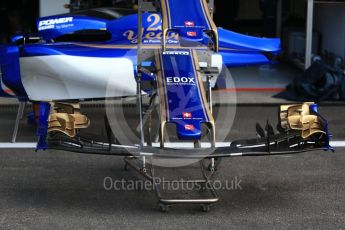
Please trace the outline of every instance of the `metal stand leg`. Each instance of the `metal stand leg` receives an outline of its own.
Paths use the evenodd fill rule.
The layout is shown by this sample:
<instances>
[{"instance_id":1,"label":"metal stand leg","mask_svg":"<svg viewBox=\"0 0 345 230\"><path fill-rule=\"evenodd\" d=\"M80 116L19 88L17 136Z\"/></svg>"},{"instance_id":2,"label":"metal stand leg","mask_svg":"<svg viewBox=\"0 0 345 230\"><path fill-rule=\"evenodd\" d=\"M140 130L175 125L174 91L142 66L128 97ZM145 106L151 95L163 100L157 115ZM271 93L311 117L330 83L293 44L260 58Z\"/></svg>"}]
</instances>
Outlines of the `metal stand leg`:
<instances>
[{"instance_id":1,"label":"metal stand leg","mask_svg":"<svg viewBox=\"0 0 345 230\"><path fill-rule=\"evenodd\" d=\"M138 92L137 97L137 107L139 108L140 122L140 132L141 146L144 146L145 142L144 134L143 121L143 115L142 100L141 77L141 73L138 72L137 89Z\"/></svg>"},{"instance_id":2,"label":"metal stand leg","mask_svg":"<svg viewBox=\"0 0 345 230\"><path fill-rule=\"evenodd\" d=\"M211 114L213 114L213 105L212 92L211 77L212 76L207 76L207 81L208 91L207 91L208 93L207 97L208 101Z\"/></svg>"},{"instance_id":3,"label":"metal stand leg","mask_svg":"<svg viewBox=\"0 0 345 230\"><path fill-rule=\"evenodd\" d=\"M209 108L212 115L213 113L213 105L212 90L212 86L211 82L212 76L207 76L207 98L209 106ZM216 146L216 140L215 125L213 124L212 123L210 127L208 127L211 131L211 144L212 148L215 148Z\"/></svg>"},{"instance_id":4,"label":"metal stand leg","mask_svg":"<svg viewBox=\"0 0 345 230\"><path fill-rule=\"evenodd\" d=\"M23 107L22 111L21 112L20 119L23 119L24 118L25 110L27 103L28 102L21 102L24 104Z\"/></svg>"},{"instance_id":5,"label":"metal stand leg","mask_svg":"<svg viewBox=\"0 0 345 230\"><path fill-rule=\"evenodd\" d=\"M20 102L19 105L16 118L15 125L14 124L14 129L12 137L12 143L15 143L16 141L19 128L20 121L23 117L24 115L24 111L26 104L26 102Z\"/></svg>"},{"instance_id":6,"label":"metal stand leg","mask_svg":"<svg viewBox=\"0 0 345 230\"><path fill-rule=\"evenodd\" d=\"M211 178L214 176L214 171L208 175L207 175L204 164L204 161L200 161L200 168L204 179L199 180L183 181L162 181L159 177L155 176L154 167L151 164L151 168L152 182L157 196L159 200L159 206L161 211L166 212L170 210L170 206L174 205L183 204L196 204L201 205L202 211L207 212L210 210L210 206L218 202L219 200L217 193L212 184ZM176 199L172 198L164 198L161 191L159 187L159 183L168 184L172 184L176 183L183 184L193 183L202 185L204 189L210 193L210 197L206 198L195 198L191 199L183 198Z\"/></svg>"},{"instance_id":7,"label":"metal stand leg","mask_svg":"<svg viewBox=\"0 0 345 230\"><path fill-rule=\"evenodd\" d=\"M211 76L207 76L207 80L208 92L207 97L209 105L210 110L213 115L213 106L212 89L211 81L212 77ZM220 162L220 159L211 158L211 163L208 168L213 174L217 169ZM212 130L211 136L212 140L211 141L211 145L214 149L216 146L216 140L215 127L211 127L211 132Z\"/></svg>"},{"instance_id":8,"label":"metal stand leg","mask_svg":"<svg viewBox=\"0 0 345 230\"><path fill-rule=\"evenodd\" d=\"M148 180L152 182L153 188L155 190L159 203L159 207L161 211L165 212L169 211L169 210L172 205L183 204L196 204L201 205L202 211L208 212L211 205L217 203L219 199L215 189L212 185L212 181L211 180L215 173L213 169L211 173L207 173L206 170L204 160L200 161L200 169L202 173L203 178L199 180L190 180L186 181L182 180L169 181L163 180L157 176L155 172L152 157L150 162L146 162L144 157L141 161L140 158L134 157L127 157L123 160L125 160L126 165L133 169L138 173ZM191 183L198 184L202 185L202 189L203 188L210 193L210 197L206 198L196 198L192 199L182 198L177 199L171 198L167 198L163 197L162 192L160 185L177 184L186 184ZM146 163L150 169L150 172L146 171Z\"/></svg>"}]
</instances>

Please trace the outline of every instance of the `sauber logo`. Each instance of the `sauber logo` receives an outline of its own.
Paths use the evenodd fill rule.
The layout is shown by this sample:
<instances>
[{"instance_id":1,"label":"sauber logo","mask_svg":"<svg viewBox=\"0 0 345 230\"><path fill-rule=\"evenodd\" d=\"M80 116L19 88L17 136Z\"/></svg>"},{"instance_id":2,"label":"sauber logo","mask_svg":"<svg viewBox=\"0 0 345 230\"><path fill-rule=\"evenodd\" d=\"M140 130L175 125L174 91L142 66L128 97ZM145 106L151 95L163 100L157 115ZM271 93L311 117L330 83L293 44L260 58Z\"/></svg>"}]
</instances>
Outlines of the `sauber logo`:
<instances>
[{"instance_id":1,"label":"sauber logo","mask_svg":"<svg viewBox=\"0 0 345 230\"><path fill-rule=\"evenodd\" d=\"M196 24L192 21L185 21L185 26L188 27L194 27L195 25Z\"/></svg>"},{"instance_id":2,"label":"sauber logo","mask_svg":"<svg viewBox=\"0 0 345 230\"><path fill-rule=\"evenodd\" d=\"M73 17L67 17L63 18L60 18L45 20L39 22L38 29L39 30L54 29L55 27L55 25L69 23L73 22Z\"/></svg>"},{"instance_id":3,"label":"sauber logo","mask_svg":"<svg viewBox=\"0 0 345 230\"><path fill-rule=\"evenodd\" d=\"M191 77L167 77L166 80L167 78L167 83L168 85L177 84L191 85L195 85L195 79Z\"/></svg>"}]
</instances>

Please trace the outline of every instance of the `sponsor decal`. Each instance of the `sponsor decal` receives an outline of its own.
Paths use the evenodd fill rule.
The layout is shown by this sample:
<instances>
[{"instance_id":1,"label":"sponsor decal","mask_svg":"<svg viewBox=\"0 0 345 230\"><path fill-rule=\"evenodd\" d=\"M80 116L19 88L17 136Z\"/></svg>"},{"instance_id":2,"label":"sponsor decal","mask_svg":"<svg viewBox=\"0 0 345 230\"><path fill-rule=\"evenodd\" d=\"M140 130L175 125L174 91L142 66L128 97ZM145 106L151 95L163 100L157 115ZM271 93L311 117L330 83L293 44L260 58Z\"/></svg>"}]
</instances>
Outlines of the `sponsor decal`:
<instances>
[{"instance_id":1,"label":"sponsor decal","mask_svg":"<svg viewBox=\"0 0 345 230\"><path fill-rule=\"evenodd\" d=\"M196 37L197 36L197 32L193 31L189 31L188 30L187 35L191 37Z\"/></svg>"},{"instance_id":2,"label":"sponsor decal","mask_svg":"<svg viewBox=\"0 0 345 230\"><path fill-rule=\"evenodd\" d=\"M144 31L143 38L143 43L146 44L160 44L162 39L162 32L160 31L151 31L153 32ZM138 41L137 31L132 30L128 30L123 33L123 35L124 37L133 44L136 44ZM179 40L179 34L175 32L169 32L167 38L167 43L170 44L177 44L179 43L178 38Z\"/></svg>"},{"instance_id":3,"label":"sponsor decal","mask_svg":"<svg viewBox=\"0 0 345 230\"><path fill-rule=\"evenodd\" d=\"M197 84L195 82L195 78L191 77L167 77L166 80L168 85L193 85Z\"/></svg>"},{"instance_id":4,"label":"sponsor decal","mask_svg":"<svg viewBox=\"0 0 345 230\"><path fill-rule=\"evenodd\" d=\"M191 119L192 117L192 113L188 112L183 112L183 118L186 119Z\"/></svg>"},{"instance_id":5,"label":"sponsor decal","mask_svg":"<svg viewBox=\"0 0 345 230\"><path fill-rule=\"evenodd\" d=\"M145 30L143 27L143 41L141 41L145 44L160 44L163 36L163 34L161 30L161 26L162 20L160 15L156 14L152 14L147 17L146 23L147 21L147 26ZM136 44L138 41L138 35L137 30L128 30L123 33L124 37L133 44ZM178 44L179 42L179 33L170 31L167 36L167 43L170 44Z\"/></svg>"},{"instance_id":6,"label":"sponsor decal","mask_svg":"<svg viewBox=\"0 0 345 230\"><path fill-rule=\"evenodd\" d=\"M162 55L188 55L191 53L187 51L166 51L162 53L164 54Z\"/></svg>"},{"instance_id":7,"label":"sponsor decal","mask_svg":"<svg viewBox=\"0 0 345 230\"><path fill-rule=\"evenodd\" d=\"M190 131L194 131L195 129L194 125L185 125L185 130Z\"/></svg>"},{"instance_id":8,"label":"sponsor decal","mask_svg":"<svg viewBox=\"0 0 345 230\"><path fill-rule=\"evenodd\" d=\"M73 17L63 17L65 18L61 18L51 19L39 21L38 30L40 31L50 29L54 29L56 25L64 24L68 23L72 23L73 21Z\"/></svg>"},{"instance_id":9,"label":"sponsor decal","mask_svg":"<svg viewBox=\"0 0 345 230\"><path fill-rule=\"evenodd\" d=\"M192 21L185 21L185 26L188 27L194 27L195 25L196 24Z\"/></svg>"}]
</instances>

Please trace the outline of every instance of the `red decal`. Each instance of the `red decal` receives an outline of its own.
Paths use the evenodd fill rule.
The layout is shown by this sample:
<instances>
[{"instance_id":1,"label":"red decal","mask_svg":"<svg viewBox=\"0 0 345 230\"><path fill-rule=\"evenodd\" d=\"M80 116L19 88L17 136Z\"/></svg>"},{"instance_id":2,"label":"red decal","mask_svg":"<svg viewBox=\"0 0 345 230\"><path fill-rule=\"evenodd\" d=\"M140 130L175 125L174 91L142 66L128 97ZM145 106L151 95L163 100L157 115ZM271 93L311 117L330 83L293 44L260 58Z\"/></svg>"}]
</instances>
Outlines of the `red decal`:
<instances>
[{"instance_id":1,"label":"red decal","mask_svg":"<svg viewBox=\"0 0 345 230\"><path fill-rule=\"evenodd\" d=\"M185 21L185 26L188 27L194 27L195 25L196 24L192 21Z\"/></svg>"},{"instance_id":2,"label":"red decal","mask_svg":"<svg viewBox=\"0 0 345 230\"><path fill-rule=\"evenodd\" d=\"M6 93L13 94L14 92L10 89L5 89L4 92Z\"/></svg>"},{"instance_id":3,"label":"red decal","mask_svg":"<svg viewBox=\"0 0 345 230\"><path fill-rule=\"evenodd\" d=\"M191 37L196 37L197 36L197 32L195 32L190 31L186 33L188 34L187 35Z\"/></svg>"},{"instance_id":4,"label":"red decal","mask_svg":"<svg viewBox=\"0 0 345 230\"><path fill-rule=\"evenodd\" d=\"M188 118L192 118L192 113L188 112L183 112L183 118L188 119Z\"/></svg>"},{"instance_id":5,"label":"red decal","mask_svg":"<svg viewBox=\"0 0 345 230\"><path fill-rule=\"evenodd\" d=\"M185 125L185 129L190 131L194 131L195 129L194 125Z\"/></svg>"}]
</instances>

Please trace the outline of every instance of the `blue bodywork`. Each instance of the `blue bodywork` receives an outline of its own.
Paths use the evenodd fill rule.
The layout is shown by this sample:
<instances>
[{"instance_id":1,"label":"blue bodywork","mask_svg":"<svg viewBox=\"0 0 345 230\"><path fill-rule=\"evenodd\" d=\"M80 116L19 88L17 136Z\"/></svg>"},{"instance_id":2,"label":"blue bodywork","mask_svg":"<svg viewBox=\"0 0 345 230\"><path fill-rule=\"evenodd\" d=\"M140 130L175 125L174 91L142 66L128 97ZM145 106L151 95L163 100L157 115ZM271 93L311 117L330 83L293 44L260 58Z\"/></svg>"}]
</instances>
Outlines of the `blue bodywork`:
<instances>
[{"instance_id":1,"label":"blue bodywork","mask_svg":"<svg viewBox=\"0 0 345 230\"><path fill-rule=\"evenodd\" d=\"M48 121L50 113L51 107L50 103L44 102L40 102L39 107L40 107L39 114L38 122L37 126L37 130L36 134L38 138L37 146L37 150L44 150L48 149L47 140Z\"/></svg>"},{"instance_id":2,"label":"blue bodywork","mask_svg":"<svg viewBox=\"0 0 345 230\"><path fill-rule=\"evenodd\" d=\"M208 111L206 100L202 93L203 88L201 79L196 69L196 65L192 50L178 50L180 53L168 50L169 53L164 53L159 55L158 67L162 70L161 77L162 86L161 88L165 90L164 97L165 120L169 123L174 123L176 126L179 139L190 140L200 140L202 135L201 124L212 122L212 114Z\"/></svg>"},{"instance_id":3,"label":"blue bodywork","mask_svg":"<svg viewBox=\"0 0 345 230\"><path fill-rule=\"evenodd\" d=\"M38 36L42 38L43 42L33 44L9 45L0 46L0 62L2 73L2 81L20 98L26 98L27 96L20 80L20 74L19 57L25 57L45 56L54 55L66 55L88 57L121 57L125 56L131 60L136 68L136 64L137 25L138 18L136 14L126 16L113 20L82 15L77 15L70 14L66 15L54 16L42 18L37 21ZM219 54L222 55L224 64L229 67L264 64L271 63L266 53L273 55L277 55L281 50L279 39L271 39L251 37L243 35L219 28ZM143 42L147 48L157 49L161 44L162 33L161 28L161 16L157 14L152 14L146 13L143 18L144 37ZM67 41L59 42L54 42L63 36L77 34L82 31L109 33L110 37L107 41L86 42L71 42ZM167 44L178 47L180 42L177 32L169 32ZM18 36L14 41L19 40L22 36Z\"/></svg>"},{"instance_id":4,"label":"blue bodywork","mask_svg":"<svg viewBox=\"0 0 345 230\"><path fill-rule=\"evenodd\" d=\"M312 111L316 116L320 118L321 121L323 126L326 133L326 142L324 146L324 149L327 151L331 150L333 152L336 150L330 145L330 141L333 136L330 132L329 129L329 124L327 120L318 112L318 104L313 104L311 105L310 106L310 111Z\"/></svg>"},{"instance_id":5,"label":"blue bodywork","mask_svg":"<svg viewBox=\"0 0 345 230\"><path fill-rule=\"evenodd\" d=\"M30 40L28 36L18 35L12 37L13 44L0 46L1 87L0 96L10 96L1 86L6 85L7 90L11 90L19 100L29 100L22 83L19 61L21 57L38 57L56 55L62 55L84 57L115 58L124 56L132 61L135 73L137 65L138 18L137 14L132 14L121 17L116 17L112 14L108 15L99 12L95 14L79 13L62 15L40 18L37 23L39 42L34 43L25 41ZM222 57L224 66L229 67L266 64L275 63L271 58L277 56L281 51L280 39L257 38L240 34L220 28L216 29L214 25L206 11L205 5L189 6L193 8L201 6L200 12L194 15L193 12L179 14L179 9L183 6L184 1L174 1L173 7L166 14L172 12L179 16L173 17L168 16L168 32L166 42L168 49L172 50L176 49L180 51L182 47L192 42L194 44L193 49L204 49L210 42L210 37L204 33L204 30L212 30L217 38L218 52ZM162 76L165 92L167 122L176 123L179 139L200 140L201 136L201 123L213 123L212 115L207 111L205 97L201 95L201 81L196 70L196 64L192 54L193 50L187 50L188 56L160 54L160 64L165 70ZM145 49L157 50L161 48L161 43L163 35L162 28L162 15L146 13L143 17L143 45ZM50 104L45 102L38 102L40 106L37 135L39 139L37 149L44 149L48 147L46 141ZM331 149L329 142L331 135L328 130L328 122L317 113L317 106L310 108L321 118L327 131L327 144L326 149ZM194 84L185 84L179 87L183 77L191 78ZM152 80L152 76L143 74L143 80ZM87 41L88 36L94 36L98 38L93 41ZM175 84L171 77L179 78L179 84ZM155 63L145 63L152 67ZM199 42L199 46L195 46L195 42ZM176 4L182 4L180 8ZM189 4L194 2L189 0Z\"/></svg>"},{"instance_id":6,"label":"blue bodywork","mask_svg":"<svg viewBox=\"0 0 345 230\"><path fill-rule=\"evenodd\" d=\"M0 61L2 76L2 82L15 93L20 100L29 100L24 88L21 79L19 59L23 57L36 57L56 55L108 58L125 57L131 60L135 71L137 65L138 17L136 13L118 18L78 14L67 14L63 15L40 18L37 22L38 36L41 42L31 43L26 43L26 36L19 35L12 37L13 44L0 47ZM193 49L206 49L210 41L210 37L204 33L204 30L216 30L219 46L218 53L222 56L224 65L228 67L263 64L272 63L267 54L278 55L281 50L279 39L273 39L257 38L243 35L220 28L216 29L205 13L204 6L200 6L202 13L198 14L171 18L166 43L170 50L177 49L181 51L181 47L193 42ZM190 49L187 55L161 55L161 64L165 70L163 78L166 90L167 122L176 123L179 139L188 139L199 140L201 136L201 123L212 123L213 119L207 108L205 97L201 95L201 83L196 68L196 64ZM157 50L161 47L162 35L162 15L146 13L143 17L143 43L145 49ZM50 108L48 103L40 102L40 110L37 134L39 138L38 149L46 149L47 122ZM192 84L185 84L181 87L170 80L171 77L180 78L186 77L193 80ZM106 37L93 41L84 41L85 37L100 35ZM143 80L152 80L152 76L143 75ZM176 75L177 64L179 73ZM169 10L174 12L179 8ZM147 65L154 65L152 62ZM204 17L199 17L203 13ZM195 46L195 42L200 44ZM194 26L186 26L190 24Z\"/></svg>"},{"instance_id":7,"label":"blue bodywork","mask_svg":"<svg viewBox=\"0 0 345 230\"><path fill-rule=\"evenodd\" d=\"M19 47L15 45L6 45L8 46L4 46L0 47L0 56L1 70L2 76L1 78L3 83L11 89L17 96L19 100L24 100L28 97L23 86L21 79L20 71L19 56ZM3 96L10 96L3 90L1 90Z\"/></svg>"}]
</instances>

